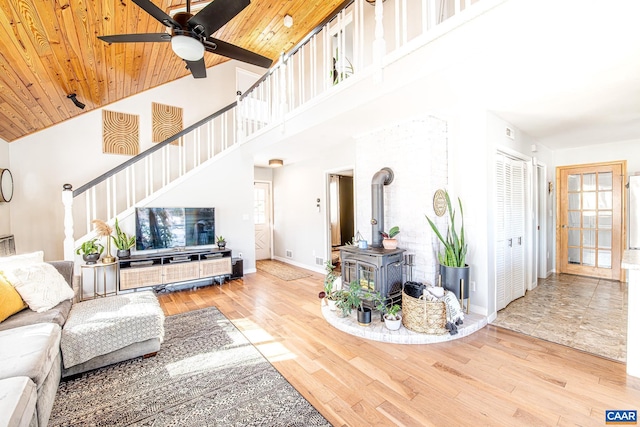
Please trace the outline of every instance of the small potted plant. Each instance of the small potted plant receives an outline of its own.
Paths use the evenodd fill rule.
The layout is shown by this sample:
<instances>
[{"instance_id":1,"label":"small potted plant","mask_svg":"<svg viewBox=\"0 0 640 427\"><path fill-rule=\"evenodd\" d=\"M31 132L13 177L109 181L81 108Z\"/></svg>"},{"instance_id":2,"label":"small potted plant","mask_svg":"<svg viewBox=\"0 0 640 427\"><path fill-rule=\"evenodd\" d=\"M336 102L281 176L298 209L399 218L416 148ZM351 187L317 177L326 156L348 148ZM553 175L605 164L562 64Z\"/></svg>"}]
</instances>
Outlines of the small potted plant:
<instances>
[{"instance_id":1,"label":"small potted plant","mask_svg":"<svg viewBox=\"0 0 640 427\"><path fill-rule=\"evenodd\" d=\"M114 226L115 231L115 235L111 237L117 249L117 258L128 258L130 255L130 250L135 244L136 240L135 236L130 236L126 233L121 230L119 226L118 219L116 218Z\"/></svg>"},{"instance_id":2,"label":"small potted plant","mask_svg":"<svg viewBox=\"0 0 640 427\"><path fill-rule=\"evenodd\" d=\"M221 235L216 237L216 242L218 246L219 249L224 249L226 245L226 241L224 237Z\"/></svg>"},{"instance_id":3,"label":"small potted plant","mask_svg":"<svg viewBox=\"0 0 640 427\"><path fill-rule=\"evenodd\" d=\"M379 304L381 297L379 293L363 289L358 282L354 281L349 284L349 289L345 291L347 293L346 300L342 304L347 306L348 314L350 314L352 309L356 308L358 323L363 326L367 326L371 323L372 315L371 317L372 312L371 308L363 306L365 301L371 301L375 307Z\"/></svg>"},{"instance_id":4,"label":"small potted plant","mask_svg":"<svg viewBox=\"0 0 640 427\"><path fill-rule=\"evenodd\" d=\"M400 230L398 226L394 226L387 232L382 231L380 232L383 238L383 247L386 249L397 249L397 239L395 239L395 235L399 234Z\"/></svg>"},{"instance_id":5,"label":"small potted plant","mask_svg":"<svg viewBox=\"0 0 640 427\"><path fill-rule=\"evenodd\" d=\"M99 242L97 237L86 241L82 243L80 247L75 251L78 255L82 254L84 261L88 264L94 264L97 262L104 250L104 246Z\"/></svg>"},{"instance_id":6,"label":"small potted plant","mask_svg":"<svg viewBox=\"0 0 640 427\"><path fill-rule=\"evenodd\" d=\"M328 307L331 311L335 311L337 307L336 305L337 299L336 292L338 291L334 289L334 283L339 278L335 276L334 272L335 266L328 259L325 264L326 275L324 281L324 290L319 293L319 297L327 302Z\"/></svg>"},{"instance_id":7,"label":"small potted plant","mask_svg":"<svg viewBox=\"0 0 640 427\"><path fill-rule=\"evenodd\" d=\"M388 329L394 331L399 329L402 323L402 317L400 313L401 306L397 304L394 304L390 306L386 306L382 305L382 309L380 311L384 313L383 317L385 325Z\"/></svg>"},{"instance_id":8,"label":"small potted plant","mask_svg":"<svg viewBox=\"0 0 640 427\"><path fill-rule=\"evenodd\" d=\"M340 289L333 293L333 299L335 300L335 304L338 309L340 309L340 317L346 317L350 315L352 311L353 307L352 302L350 298L350 294L349 290L344 289Z\"/></svg>"}]
</instances>

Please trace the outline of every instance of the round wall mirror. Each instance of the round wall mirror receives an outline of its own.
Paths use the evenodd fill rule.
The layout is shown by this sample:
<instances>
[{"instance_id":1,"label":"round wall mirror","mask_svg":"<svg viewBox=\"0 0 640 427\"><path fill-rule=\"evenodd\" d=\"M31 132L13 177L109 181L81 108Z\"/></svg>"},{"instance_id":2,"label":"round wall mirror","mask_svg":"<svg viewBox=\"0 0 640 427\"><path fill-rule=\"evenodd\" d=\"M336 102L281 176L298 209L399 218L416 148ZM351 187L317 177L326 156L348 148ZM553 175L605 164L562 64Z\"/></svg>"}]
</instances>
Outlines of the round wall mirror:
<instances>
[{"instance_id":1,"label":"round wall mirror","mask_svg":"<svg viewBox=\"0 0 640 427\"><path fill-rule=\"evenodd\" d=\"M10 202L13 196L14 185L12 175L9 169L0 169L0 202Z\"/></svg>"}]
</instances>

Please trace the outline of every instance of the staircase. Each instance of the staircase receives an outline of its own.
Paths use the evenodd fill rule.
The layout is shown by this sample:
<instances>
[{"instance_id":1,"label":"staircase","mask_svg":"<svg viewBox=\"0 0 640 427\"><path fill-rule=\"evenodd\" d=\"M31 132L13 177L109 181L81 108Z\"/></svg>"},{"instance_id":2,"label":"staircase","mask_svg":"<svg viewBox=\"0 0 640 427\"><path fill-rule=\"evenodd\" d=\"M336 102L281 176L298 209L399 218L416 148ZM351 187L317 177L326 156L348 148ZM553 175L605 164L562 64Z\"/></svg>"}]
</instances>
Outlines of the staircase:
<instances>
[{"instance_id":1,"label":"staircase","mask_svg":"<svg viewBox=\"0 0 640 427\"><path fill-rule=\"evenodd\" d=\"M473 0L385 0L377 0L374 5L365 0L347 0L325 21L289 52L282 55L279 61L250 89L237 97L237 101L76 189L66 184L62 196L65 207L65 225L64 258L70 260L75 259L74 249L83 241L93 236L91 220L99 218L111 223L117 218L121 220L133 214L135 206L144 206L196 173L220 160L227 153L250 141L256 143L262 135L286 123L293 116L339 92L342 87L367 77L381 80L384 67L482 12ZM504 0L483 0L484 7ZM84 235L75 240L74 233L76 227Z\"/></svg>"}]
</instances>

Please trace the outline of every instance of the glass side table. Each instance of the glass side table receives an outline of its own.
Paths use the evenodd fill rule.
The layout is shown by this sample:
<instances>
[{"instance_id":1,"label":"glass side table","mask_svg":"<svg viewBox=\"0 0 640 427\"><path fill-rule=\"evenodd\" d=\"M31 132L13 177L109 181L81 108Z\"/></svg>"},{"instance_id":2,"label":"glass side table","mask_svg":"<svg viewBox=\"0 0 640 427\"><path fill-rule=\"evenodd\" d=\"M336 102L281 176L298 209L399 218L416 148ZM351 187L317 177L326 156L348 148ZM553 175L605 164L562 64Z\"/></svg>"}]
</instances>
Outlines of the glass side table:
<instances>
[{"instance_id":1,"label":"glass side table","mask_svg":"<svg viewBox=\"0 0 640 427\"><path fill-rule=\"evenodd\" d=\"M117 263L106 263L84 264L80 266L81 270L80 300L93 299L117 294ZM84 295L87 293L93 291L92 295Z\"/></svg>"}]
</instances>

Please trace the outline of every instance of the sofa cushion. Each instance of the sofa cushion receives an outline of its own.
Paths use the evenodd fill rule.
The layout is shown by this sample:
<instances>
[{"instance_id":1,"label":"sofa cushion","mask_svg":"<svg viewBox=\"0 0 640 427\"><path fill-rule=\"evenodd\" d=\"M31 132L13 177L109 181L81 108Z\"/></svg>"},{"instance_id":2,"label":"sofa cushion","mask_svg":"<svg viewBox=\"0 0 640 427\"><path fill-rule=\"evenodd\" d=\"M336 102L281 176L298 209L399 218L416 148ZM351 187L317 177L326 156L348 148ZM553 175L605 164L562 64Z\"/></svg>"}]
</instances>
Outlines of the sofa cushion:
<instances>
[{"instance_id":1,"label":"sofa cushion","mask_svg":"<svg viewBox=\"0 0 640 427\"><path fill-rule=\"evenodd\" d=\"M54 307L64 300L71 300L74 296L74 292L65 279L58 271L55 267L48 263L43 262L16 268L8 276L11 283L16 289L23 299L33 311L42 312L46 311Z\"/></svg>"},{"instance_id":2,"label":"sofa cushion","mask_svg":"<svg viewBox=\"0 0 640 427\"><path fill-rule=\"evenodd\" d=\"M61 328L55 323L40 323L31 325L0 331L0 375L0 379L21 376L29 377L35 383L38 389L42 385L59 353L61 334Z\"/></svg>"},{"instance_id":3,"label":"sofa cushion","mask_svg":"<svg viewBox=\"0 0 640 427\"><path fill-rule=\"evenodd\" d=\"M35 412L37 398L36 387L34 383L28 377L23 376L19 377L14 377L0 380L0 426L23 427L29 426L34 416Z\"/></svg>"},{"instance_id":4,"label":"sofa cushion","mask_svg":"<svg viewBox=\"0 0 640 427\"><path fill-rule=\"evenodd\" d=\"M20 295L0 271L0 322L4 321L8 317L22 310L27 307L26 303L22 299Z\"/></svg>"},{"instance_id":5,"label":"sofa cushion","mask_svg":"<svg viewBox=\"0 0 640 427\"><path fill-rule=\"evenodd\" d=\"M66 321L72 306L72 302L68 300L65 300L51 309L44 312L39 313L29 309L23 310L11 316L4 321L0 323L0 331L22 326L24 326L39 323L54 323L62 327Z\"/></svg>"},{"instance_id":6,"label":"sofa cushion","mask_svg":"<svg viewBox=\"0 0 640 427\"><path fill-rule=\"evenodd\" d=\"M39 263L44 262L44 251L37 251L37 252L15 255L4 257L0 257L0 271L10 271L16 268L27 266L35 263Z\"/></svg>"}]
</instances>

